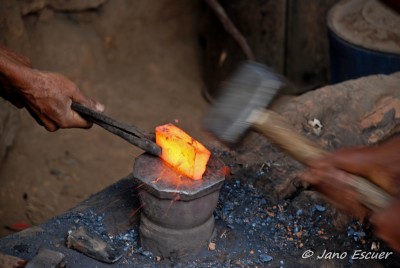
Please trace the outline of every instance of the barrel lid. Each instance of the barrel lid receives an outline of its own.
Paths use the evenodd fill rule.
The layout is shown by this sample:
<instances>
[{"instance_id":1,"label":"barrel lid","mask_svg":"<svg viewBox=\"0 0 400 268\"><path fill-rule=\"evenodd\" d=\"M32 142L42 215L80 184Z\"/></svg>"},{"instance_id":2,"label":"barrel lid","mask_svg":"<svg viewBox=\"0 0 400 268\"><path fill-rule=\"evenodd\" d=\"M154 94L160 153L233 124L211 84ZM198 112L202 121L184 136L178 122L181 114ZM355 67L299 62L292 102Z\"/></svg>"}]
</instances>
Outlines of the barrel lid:
<instances>
[{"instance_id":1,"label":"barrel lid","mask_svg":"<svg viewBox=\"0 0 400 268\"><path fill-rule=\"evenodd\" d=\"M341 38L350 43L365 48L387 53L400 54L400 15L393 10L386 6L378 0L342 0L333 6L328 13L328 28Z\"/></svg>"}]
</instances>

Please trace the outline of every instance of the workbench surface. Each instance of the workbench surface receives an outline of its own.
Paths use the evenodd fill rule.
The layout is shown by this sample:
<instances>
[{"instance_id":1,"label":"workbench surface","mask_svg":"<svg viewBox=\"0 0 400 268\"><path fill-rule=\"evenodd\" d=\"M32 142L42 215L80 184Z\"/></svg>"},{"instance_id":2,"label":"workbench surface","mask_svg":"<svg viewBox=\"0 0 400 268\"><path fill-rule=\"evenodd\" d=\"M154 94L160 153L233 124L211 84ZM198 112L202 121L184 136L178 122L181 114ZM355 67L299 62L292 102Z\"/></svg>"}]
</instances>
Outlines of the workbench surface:
<instances>
[{"instance_id":1,"label":"workbench surface","mask_svg":"<svg viewBox=\"0 0 400 268\"><path fill-rule=\"evenodd\" d=\"M42 224L0 239L0 252L27 260L33 258L41 247L64 253L67 267L110 267L110 265L97 261L82 254L72 249L67 248L66 243L66 239L68 235L68 231L83 225L89 230L92 221L92 226L96 232L108 233L112 239L120 234L129 234L136 233L135 237L137 237L137 229L138 217L135 213L139 208L139 202L135 182L131 176L127 176L109 187L85 200L76 207L59 216L53 218ZM114 267L127 267L133 264L125 259L130 252L121 250L124 255L121 260L112 265ZM116 243L122 241L114 241Z\"/></svg>"}]
</instances>

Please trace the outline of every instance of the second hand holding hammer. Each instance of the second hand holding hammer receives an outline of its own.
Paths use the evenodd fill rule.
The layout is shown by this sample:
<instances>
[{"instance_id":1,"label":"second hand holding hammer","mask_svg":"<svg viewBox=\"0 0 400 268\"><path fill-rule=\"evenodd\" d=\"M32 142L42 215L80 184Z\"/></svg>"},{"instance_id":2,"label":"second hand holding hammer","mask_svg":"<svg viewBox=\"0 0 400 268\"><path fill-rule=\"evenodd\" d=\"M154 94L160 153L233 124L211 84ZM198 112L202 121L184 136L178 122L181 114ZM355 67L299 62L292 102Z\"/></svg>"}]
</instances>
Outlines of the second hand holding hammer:
<instances>
[{"instance_id":1,"label":"second hand holding hammer","mask_svg":"<svg viewBox=\"0 0 400 268\"><path fill-rule=\"evenodd\" d=\"M269 69L264 65L249 61L244 63L240 67L227 82L225 82L221 94L205 118L205 127L221 140L229 144L235 144L245 133L250 127L263 134L295 159L303 164L307 164L309 160L322 157L327 152L300 134L278 114L270 110L263 108L271 102L280 90L289 84L286 79ZM388 206L392 202L393 197L381 188L366 179L349 173L347 181L360 196L361 202L370 209L375 211Z\"/></svg>"}]
</instances>

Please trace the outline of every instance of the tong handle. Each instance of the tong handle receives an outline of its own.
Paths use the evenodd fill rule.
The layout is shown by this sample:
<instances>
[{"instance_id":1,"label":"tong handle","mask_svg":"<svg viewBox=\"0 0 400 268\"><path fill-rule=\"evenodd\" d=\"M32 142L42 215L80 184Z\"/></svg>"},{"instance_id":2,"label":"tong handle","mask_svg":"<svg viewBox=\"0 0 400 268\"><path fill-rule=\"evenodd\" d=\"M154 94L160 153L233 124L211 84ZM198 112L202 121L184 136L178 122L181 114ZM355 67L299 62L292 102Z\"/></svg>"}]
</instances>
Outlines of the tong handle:
<instances>
[{"instance_id":1,"label":"tong handle","mask_svg":"<svg viewBox=\"0 0 400 268\"><path fill-rule=\"evenodd\" d=\"M72 102L71 109L79 113L83 117L89 121L94 123L100 126L106 130L124 139L130 143L140 148L149 153L157 156L161 156L161 148L156 144L152 141L156 138L151 134L139 129L138 128L116 120L101 113L75 102Z\"/></svg>"}]
</instances>

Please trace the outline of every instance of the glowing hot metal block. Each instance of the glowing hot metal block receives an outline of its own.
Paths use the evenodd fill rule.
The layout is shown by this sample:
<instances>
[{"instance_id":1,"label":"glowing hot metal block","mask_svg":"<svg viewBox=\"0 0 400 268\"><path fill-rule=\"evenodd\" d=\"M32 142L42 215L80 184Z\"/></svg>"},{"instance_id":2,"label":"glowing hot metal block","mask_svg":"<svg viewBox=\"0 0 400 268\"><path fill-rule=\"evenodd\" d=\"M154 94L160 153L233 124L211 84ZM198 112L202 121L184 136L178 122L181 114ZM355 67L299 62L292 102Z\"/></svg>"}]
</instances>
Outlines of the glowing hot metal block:
<instances>
[{"instance_id":1,"label":"glowing hot metal block","mask_svg":"<svg viewBox=\"0 0 400 268\"><path fill-rule=\"evenodd\" d=\"M192 179L197 180L201 179L203 174L206 170L206 166L211 154L204 146L179 128L171 124L165 124L167 125L160 126L156 128L156 142L162 149L162 153L161 158L172 167L184 175Z\"/></svg>"}]
</instances>

